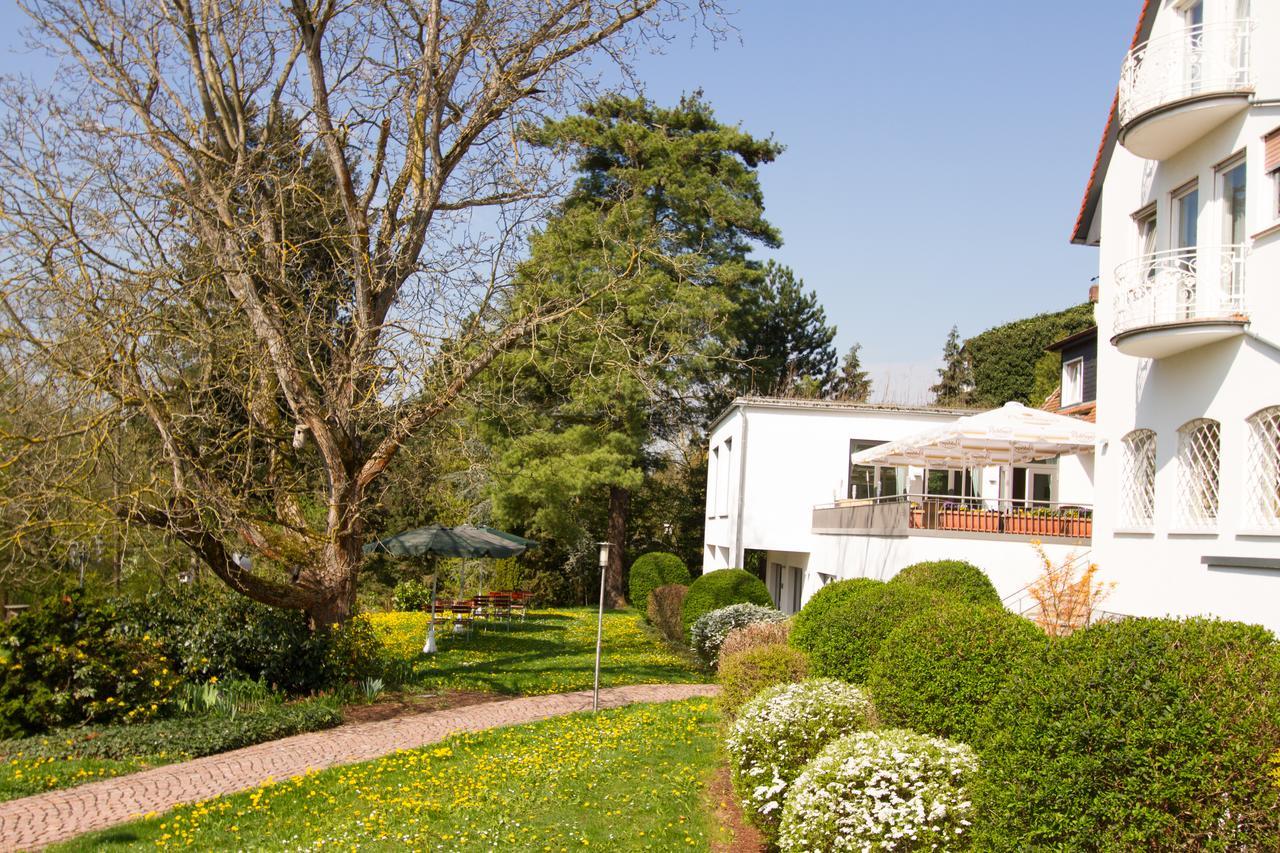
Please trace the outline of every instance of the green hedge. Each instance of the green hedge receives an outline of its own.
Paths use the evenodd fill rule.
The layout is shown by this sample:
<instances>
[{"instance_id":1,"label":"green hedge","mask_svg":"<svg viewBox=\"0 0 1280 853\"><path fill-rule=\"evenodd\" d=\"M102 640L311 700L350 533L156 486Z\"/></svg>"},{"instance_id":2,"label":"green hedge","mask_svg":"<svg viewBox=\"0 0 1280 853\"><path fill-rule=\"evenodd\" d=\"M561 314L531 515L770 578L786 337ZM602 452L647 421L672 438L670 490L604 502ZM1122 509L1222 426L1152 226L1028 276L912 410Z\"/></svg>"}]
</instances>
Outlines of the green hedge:
<instances>
[{"instance_id":1,"label":"green hedge","mask_svg":"<svg viewBox=\"0 0 1280 853\"><path fill-rule=\"evenodd\" d=\"M726 718L732 719L742 705L764 689L777 684L803 681L808 676L808 663L806 654L783 643L749 648L725 655L720 662L717 679L721 687L721 692L718 698L718 706Z\"/></svg>"},{"instance_id":2,"label":"green hedge","mask_svg":"<svg viewBox=\"0 0 1280 853\"><path fill-rule=\"evenodd\" d=\"M629 601L642 612L647 612L648 602L651 592L658 587L671 584L689 585L691 581L689 569L677 555L667 552L650 552L638 557L631 566L628 577Z\"/></svg>"},{"instance_id":3,"label":"green hedge","mask_svg":"<svg viewBox=\"0 0 1280 853\"><path fill-rule=\"evenodd\" d=\"M858 578L829 584L818 591L795 617L790 639L792 645L808 653L812 675L837 678L859 684L864 683L869 675L870 665L882 642L902 621L938 606L940 600L936 593L906 585L893 585L872 579Z\"/></svg>"},{"instance_id":4,"label":"green hedge","mask_svg":"<svg viewBox=\"0 0 1280 853\"><path fill-rule=\"evenodd\" d=\"M708 572L694 581L690 586L684 602L682 614L686 633L698 618L712 611L735 603L752 603L764 606L773 606L772 598L763 582L753 575L741 569L734 568Z\"/></svg>"},{"instance_id":5,"label":"green hedge","mask_svg":"<svg viewBox=\"0 0 1280 853\"><path fill-rule=\"evenodd\" d=\"M885 723L974 744L978 716L1005 683L1011 671L1025 656L1041 654L1049 640L1035 624L1001 608L958 603L906 619L884 640L872 662L867 686Z\"/></svg>"},{"instance_id":6,"label":"green hedge","mask_svg":"<svg viewBox=\"0 0 1280 853\"><path fill-rule=\"evenodd\" d=\"M296 734L330 728L341 723L342 717L336 702L330 699L309 699L290 704L268 705L234 715L210 714L160 719L140 724L70 728L46 737L32 737L0 741L0 757L20 753L29 758L121 760L144 757L193 758L215 754Z\"/></svg>"},{"instance_id":7,"label":"green hedge","mask_svg":"<svg viewBox=\"0 0 1280 853\"><path fill-rule=\"evenodd\" d=\"M1001 601L996 589L986 574L978 567L965 561L953 560L942 560L916 563L903 569L891 579L890 583L918 587L938 592L956 600L999 606Z\"/></svg>"},{"instance_id":8,"label":"green hedge","mask_svg":"<svg viewBox=\"0 0 1280 853\"><path fill-rule=\"evenodd\" d=\"M973 794L982 820L977 827L980 849L1145 850L1280 850L1280 790L1268 783L1268 757L1280 747L1280 647L1271 633L1258 626L1209 620L1129 619L1091 627L1048 645L1044 656L1026 658L1019 664L980 721L982 776Z\"/></svg>"}]
</instances>

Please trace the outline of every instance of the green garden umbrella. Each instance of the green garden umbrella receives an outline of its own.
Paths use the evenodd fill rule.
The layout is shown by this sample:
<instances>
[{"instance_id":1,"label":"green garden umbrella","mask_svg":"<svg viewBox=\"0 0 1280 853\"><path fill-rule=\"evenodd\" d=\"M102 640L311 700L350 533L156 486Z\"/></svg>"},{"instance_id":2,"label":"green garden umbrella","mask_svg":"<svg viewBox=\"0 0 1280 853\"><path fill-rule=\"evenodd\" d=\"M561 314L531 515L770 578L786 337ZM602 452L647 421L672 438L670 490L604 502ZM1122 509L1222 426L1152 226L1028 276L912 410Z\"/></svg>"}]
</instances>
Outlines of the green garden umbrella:
<instances>
[{"instance_id":1,"label":"green garden umbrella","mask_svg":"<svg viewBox=\"0 0 1280 853\"><path fill-rule=\"evenodd\" d=\"M497 558L513 557L536 545L535 541L484 526L462 525L452 527L429 525L376 540L364 546L364 552L370 554L381 552L400 557L410 557L428 554L447 557L470 558L486 557Z\"/></svg>"}]
</instances>

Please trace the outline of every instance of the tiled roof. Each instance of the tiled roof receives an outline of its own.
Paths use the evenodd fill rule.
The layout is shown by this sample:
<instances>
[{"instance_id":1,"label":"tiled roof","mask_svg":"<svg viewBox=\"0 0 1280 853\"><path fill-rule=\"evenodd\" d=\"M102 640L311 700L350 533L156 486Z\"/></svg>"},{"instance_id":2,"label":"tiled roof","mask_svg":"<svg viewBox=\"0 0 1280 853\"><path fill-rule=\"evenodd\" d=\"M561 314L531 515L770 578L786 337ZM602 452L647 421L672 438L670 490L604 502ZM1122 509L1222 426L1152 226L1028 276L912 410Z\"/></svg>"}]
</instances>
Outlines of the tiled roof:
<instances>
[{"instance_id":1,"label":"tiled roof","mask_svg":"<svg viewBox=\"0 0 1280 853\"><path fill-rule=\"evenodd\" d=\"M1057 412L1061 407L1061 390L1059 385L1045 401L1042 405L1040 409L1053 412Z\"/></svg>"},{"instance_id":2,"label":"tiled roof","mask_svg":"<svg viewBox=\"0 0 1280 853\"><path fill-rule=\"evenodd\" d=\"M1061 408L1061 389L1059 385L1042 405L1041 409L1082 419L1091 423L1096 423L1096 401L1092 401L1075 405L1065 408Z\"/></svg>"}]
</instances>

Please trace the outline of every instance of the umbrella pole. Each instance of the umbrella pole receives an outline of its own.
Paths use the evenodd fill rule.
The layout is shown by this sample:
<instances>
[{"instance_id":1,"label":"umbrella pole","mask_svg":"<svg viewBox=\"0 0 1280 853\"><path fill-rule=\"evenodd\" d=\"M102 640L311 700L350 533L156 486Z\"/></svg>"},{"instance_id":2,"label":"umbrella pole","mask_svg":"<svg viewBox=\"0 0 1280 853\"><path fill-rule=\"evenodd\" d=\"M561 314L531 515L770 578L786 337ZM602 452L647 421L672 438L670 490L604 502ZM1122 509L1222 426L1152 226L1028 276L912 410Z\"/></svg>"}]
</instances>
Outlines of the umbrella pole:
<instances>
[{"instance_id":1,"label":"umbrella pole","mask_svg":"<svg viewBox=\"0 0 1280 853\"><path fill-rule=\"evenodd\" d=\"M429 628L426 642L423 648L423 654L435 654L437 650L435 634L436 588L438 576L438 571L433 574L433 583L431 599L431 606Z\"/></svg>"}]
</instances>

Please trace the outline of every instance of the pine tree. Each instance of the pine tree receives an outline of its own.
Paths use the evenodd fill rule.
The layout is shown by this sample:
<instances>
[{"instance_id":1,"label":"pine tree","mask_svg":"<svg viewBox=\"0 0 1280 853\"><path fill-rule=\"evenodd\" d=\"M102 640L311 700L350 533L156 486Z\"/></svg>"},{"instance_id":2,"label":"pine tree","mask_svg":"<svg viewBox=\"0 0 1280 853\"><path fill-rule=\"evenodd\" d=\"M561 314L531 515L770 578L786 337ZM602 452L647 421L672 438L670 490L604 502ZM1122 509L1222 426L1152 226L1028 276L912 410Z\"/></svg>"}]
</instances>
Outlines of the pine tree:
<instances>
[{"instance_id":1,"label":"pine tree","mask_svg":"<svg viewBox=\"0 0 1280 853\"><path fill-rule=\"evenodd\" d=\"M943 356L944 366L938 371L939 381L929 389L934 395L934 404L942 406L963 406L970 405L972 401L973 385L970 368L967 357L960 340L957 327L953 325L944 347Z\"/></svg>"},{"instance_id":2,"label":"pine tree","mask_svg":"<svg viewBox=\"0 0 1280 853\"><path fill-rule=\"evenodd\" d=\"M769 261L755 290L740 300L733 326L739 340L737 359L746 366L730 384L733 393L762 393L781 396L822 397L830 392L835 377L836 351L833 345L836 329L830 325L815 292L807 290L791 268Z\"/></svg>"},{"instance_id":3,"label":"pine tree","mask_svg":"<svg viewBox=\"0 0 1280 853\"><path fill-rule=\"evenodd\" d=\"M865 402L869 399L872 389L872 381L867 371L862 369L860 359L861 344L853 344L847 352L842 361L840 370L833 385L832 399L849 402Z\"/></svg>"}]
</instances>

